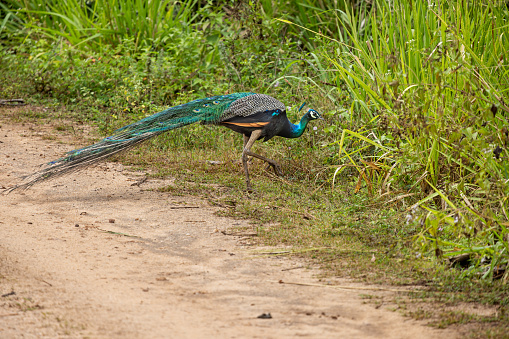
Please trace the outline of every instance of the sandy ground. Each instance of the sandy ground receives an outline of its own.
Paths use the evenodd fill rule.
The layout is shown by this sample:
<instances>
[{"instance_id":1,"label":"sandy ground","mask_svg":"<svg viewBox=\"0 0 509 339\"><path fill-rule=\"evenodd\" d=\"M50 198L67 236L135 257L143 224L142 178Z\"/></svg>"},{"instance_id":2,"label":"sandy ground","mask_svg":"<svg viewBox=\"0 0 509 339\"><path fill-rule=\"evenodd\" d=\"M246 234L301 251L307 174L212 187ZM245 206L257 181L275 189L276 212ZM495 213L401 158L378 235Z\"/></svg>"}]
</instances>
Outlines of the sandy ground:
<instances>
[{"instance_id":1,"label":"sandy ground","mask_svg":"<svg viewBox=\"0 0 509 339\"><path fill-rule=\"evenodd\" d=\"M254 252L261 249L248 244L256 232L248 222L215 216L217 209L204 201L189 197L177 197L149 190L167 184L163 181L147 181L139 186L133 185L141 174L127 171L120 164L106 163L79 173L36 186L26 192L0 196L0 338L335 338L455 338L459 335L451 330L439 330L403 316L384 305L365 304L360 295L382 293L363 290L341 290L323 287L282 284L277 281L326 284L317 278L319 271L308 264L284 257L261 257ZM5 121L0 128L0 188L19 181L18 177L36 170L39 164L55 159L73 147L44 139L37 132L45 127L26 124L17 126ZM347 280L331 279L331 283L363 288L367 287ZM271 313L271 319L257 318L264 313Z\"/></svg>"}]
</instances>

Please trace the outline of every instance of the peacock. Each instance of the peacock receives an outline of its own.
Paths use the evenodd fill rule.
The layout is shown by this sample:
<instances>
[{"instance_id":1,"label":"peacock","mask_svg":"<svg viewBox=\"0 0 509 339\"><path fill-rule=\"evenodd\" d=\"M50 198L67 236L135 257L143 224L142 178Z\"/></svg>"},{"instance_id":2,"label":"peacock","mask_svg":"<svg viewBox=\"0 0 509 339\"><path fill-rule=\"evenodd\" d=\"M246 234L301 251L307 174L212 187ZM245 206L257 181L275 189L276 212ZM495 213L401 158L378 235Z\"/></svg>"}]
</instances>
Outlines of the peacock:
<instances>
[{"instance_id":1,"label":"peacock","mask_svg":"<svg viewBox=\"0 0 509 339\"><path fill-rule=\"evenodd\" d=\"M65 156L49 163L43 169L25 177L23 182L4 191L8 193L18 189L27 189L34 185L47 180L82 169L141 143L162 133L194 123L198 123L224 126L236 132L243 134L244 144L242 155L242 162L245 174L245 179L248 191L252 191L249 175L248 162L248 156L255 157L268 163L278 175L282 175L281 166L273 160L252 152L251 148L256 140L262 139L266 141L276 136L288 138L299 138L303 133L310 120L323 119L315 109L308 109L298 124L293 124L287 119L285 105L269 95L250 93L236 93L195 100L185 104L174 106L129 125L123 127L115 131L113 135L105 138L95 144L79 149L68 152ZM299 110L303 109L304 103Z\"/></svg>"}]
</instances>

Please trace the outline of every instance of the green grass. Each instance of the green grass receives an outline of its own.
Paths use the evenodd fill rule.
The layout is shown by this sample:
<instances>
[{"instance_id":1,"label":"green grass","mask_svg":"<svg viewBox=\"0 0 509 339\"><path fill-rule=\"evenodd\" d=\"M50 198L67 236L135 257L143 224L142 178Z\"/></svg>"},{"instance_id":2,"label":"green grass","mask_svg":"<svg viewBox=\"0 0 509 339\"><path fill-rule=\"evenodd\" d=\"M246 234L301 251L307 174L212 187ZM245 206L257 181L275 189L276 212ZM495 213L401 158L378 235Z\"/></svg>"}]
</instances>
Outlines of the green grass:
<instances>
[{"instance_id":1,"label":"green grass","mask_svg":"<svg viewBox=\"0 0 509 339\"><path fill-rule=\"evenodd\" d=\"M334 84L349 98L350 108L342 115L348 120L333 145L339 145L334 178L353 168L357 169L358 187L366 185L371 194L395 201L406 207L411 228L421 228L413 239L415 248L424 254L450 257L466 253L472 253L476 268L471 270L472 274L481 274L484 279L491 279L497 267L508 265L509 256L508 229L509 189L507 115L509 69L504 60L504 51L509 50L509 41L506 36L508 8L503 4L490 2L453 1L430 5L425 2L393 1L376 1L372 11L354 11L346 6L344 10L335 9L339 35L332 38L316 33L323 43L315 53L321 61L322 67L328 70L326 82ZM481 265L481 258L486 258L489 265ZM509 270L503 279L509 279Z\"/></svg>"},{"instance_id":2,"label":"green grass","mask_svg":"<svg viewBox=\"0 0 509 339\"><path fill-rule=\"evenodd\" d=\"M126 38L133 38L135 50L140 51L146 48L159 48L163 46L177 34L183 30L189 30L189 27L200 22L205 17L210 18L214 16L210 5L200 6L197 0L180 1L162 0L154 0L149 2L132 0L110 1L83 1L79 0L61 1L54 1L32 0L28 1L8 0L0 6L10 16L3 26L6 31L17 31L20 24L29 29L29 34L42 35L54 41L64 40L75 46L85 50L96 50L106 45L115 47L121 45ZM209 29L215 26L208 24Z\"/></svg>"}]
</instances>

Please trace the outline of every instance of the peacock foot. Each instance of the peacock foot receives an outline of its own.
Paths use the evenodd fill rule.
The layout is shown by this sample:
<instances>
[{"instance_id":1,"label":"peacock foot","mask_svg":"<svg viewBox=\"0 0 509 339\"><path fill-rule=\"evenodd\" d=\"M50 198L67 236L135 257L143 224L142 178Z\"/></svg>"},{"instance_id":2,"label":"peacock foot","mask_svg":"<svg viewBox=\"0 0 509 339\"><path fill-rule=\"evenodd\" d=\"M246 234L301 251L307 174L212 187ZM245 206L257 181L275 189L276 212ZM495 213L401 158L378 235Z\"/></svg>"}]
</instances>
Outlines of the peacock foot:
<instances>
[{"instance_id":1,"label":"peacock foot","mask_svg":"<svg viewBox=\"0 0 509 339\"><path fill-rule=\"evenodd\" d=\"M283 173L280 165L276 163L269 163L272 168L273 168L274 172L277 176L283 176Z\"/></svg>"},{"instance_id":2,"label":"peacock foot","mask_svg":"<svg viewBox=\"0 0 509 339\"><path fill-rule=\"evenodd\" d=\"M254 190L250 184L248 184L246 190L248 193L254 193L256 192L255 189Z\"/></svg>"}]
</instances>

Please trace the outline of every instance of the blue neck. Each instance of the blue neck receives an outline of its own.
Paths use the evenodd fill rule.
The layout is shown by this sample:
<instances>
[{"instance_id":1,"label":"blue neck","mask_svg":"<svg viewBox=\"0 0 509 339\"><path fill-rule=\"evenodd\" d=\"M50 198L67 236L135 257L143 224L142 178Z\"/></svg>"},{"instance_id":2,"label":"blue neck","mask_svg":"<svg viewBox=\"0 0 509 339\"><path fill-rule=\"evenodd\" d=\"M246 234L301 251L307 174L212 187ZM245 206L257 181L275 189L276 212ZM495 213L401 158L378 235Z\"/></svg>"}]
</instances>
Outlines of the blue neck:
<instances>
[{"instance_id":1,"label":"blue neck","mask_svg":"<svg viewBox=\"0 0 509 339\"><path fill-rule=\"evenodd\" d=\"M297 124L290 124L290 132L288 136L290 138L297 138L301 136L305 130L309 121L310 121L308 114L305 114L301 119L299 123Z\"/></svg>"}]
</instances>

